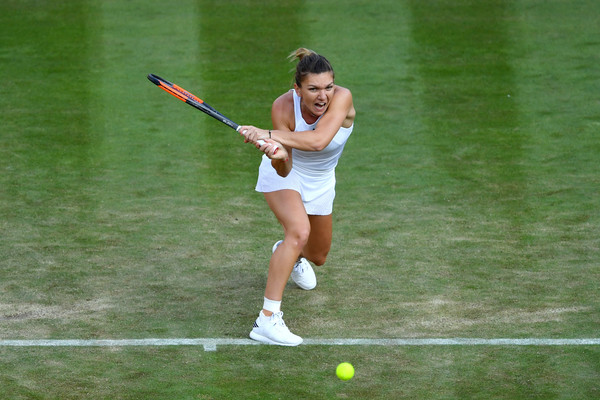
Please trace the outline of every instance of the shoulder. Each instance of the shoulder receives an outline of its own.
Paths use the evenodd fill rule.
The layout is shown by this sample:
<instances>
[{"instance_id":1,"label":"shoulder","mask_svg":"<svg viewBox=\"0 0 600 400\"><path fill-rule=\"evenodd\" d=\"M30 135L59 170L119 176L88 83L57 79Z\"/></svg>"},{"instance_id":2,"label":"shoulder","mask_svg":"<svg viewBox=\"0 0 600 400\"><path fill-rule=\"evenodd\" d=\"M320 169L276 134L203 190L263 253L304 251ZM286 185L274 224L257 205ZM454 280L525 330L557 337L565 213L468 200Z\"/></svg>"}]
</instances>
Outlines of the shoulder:
<instances>
[{"instance_id":1,"label":"shoulder","mask_svg":"<svg viewBox=\"0 0 600 400\"><path fill-rule=\"evenodd\" d=\"M352 99L352 95L351 91L347 88L341 86L335 85L335 96L339 96L339 97L351 100Z\"/></svg>"},{"instance_id":2,"label":"shoulder","mask_svg":"<svg viewBox=\"0 0 600 400\"><path fill-rule=\"evenodd\" d=\"M342 127L349 128L354 122L355 117L356 113L353 103L352 94L350 90L344 87L338 86L336 84L334 98L333 102L337 103L336 104L336 109L345 114L344 122L342 123Z\"/></svg>"},{"instance_id":3,"label":"shoulder","mask_svg":"<svg viewBox=\"0 0 600 400\"><path fill-rule=\"evenodd\" d=\"M332 102L343 108L348 109L353 107L353 100L351 91L347 88L336 85L334 94Z\"/></svg>"},{"instance_id":4,"label":"shoulder","mask_svg":"<svg viewBox=\"0 0 600 400\"><path fill-rule=\"evenodd\" d=\"M272 119L273 125L276 129L281 129L285 128L293 131L295 125L293 99L292 91L288 91L275 99L272 105L271 115Z\"/></svg>"},{"instance_id":5,"label":"shoulder","mask_svg":"<svg viewBox=\"0 0 600 400\"><path fill-rule=\"evenodd\" d=\"M273 111L277 110L278 111L289 111L290 107L293 111L293 98L292 91L287 91L289 92L284 93L274 100L272 107Z\"/></svg>"}]
</instances>

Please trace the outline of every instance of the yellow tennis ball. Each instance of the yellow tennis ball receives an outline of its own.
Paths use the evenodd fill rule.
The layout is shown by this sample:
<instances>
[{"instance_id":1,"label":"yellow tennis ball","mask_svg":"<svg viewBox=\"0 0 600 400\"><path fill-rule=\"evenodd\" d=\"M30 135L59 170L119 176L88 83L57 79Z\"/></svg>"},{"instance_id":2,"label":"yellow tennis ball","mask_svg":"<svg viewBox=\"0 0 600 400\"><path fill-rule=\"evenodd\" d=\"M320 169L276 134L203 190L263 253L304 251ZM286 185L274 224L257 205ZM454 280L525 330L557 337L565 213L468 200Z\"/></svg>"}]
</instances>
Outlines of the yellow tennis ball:
<instances>
[{"instance_id":1,"label":"yellow tennis ball","mask_svg":"<svg viewBox=\"0 0 600 400\"><path fill-rule=\"evenodd\" d=\"M336 369L336 373L337 377L341 380L346 381L351 380L354 375L354 368L350 363L344 362L338 365Z\"/></svg>"}]
</instances>

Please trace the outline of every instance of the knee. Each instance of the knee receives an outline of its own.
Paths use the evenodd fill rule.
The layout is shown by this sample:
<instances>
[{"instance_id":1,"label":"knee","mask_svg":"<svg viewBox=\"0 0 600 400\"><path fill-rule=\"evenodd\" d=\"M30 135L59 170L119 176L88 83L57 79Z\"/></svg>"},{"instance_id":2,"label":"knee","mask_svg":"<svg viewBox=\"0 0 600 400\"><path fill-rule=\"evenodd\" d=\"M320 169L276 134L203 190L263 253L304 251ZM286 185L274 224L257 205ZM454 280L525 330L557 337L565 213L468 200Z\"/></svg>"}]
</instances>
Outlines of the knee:
<instances>
[{"instance_id":1,"label":"knee","mask_svg":"<svg viewBox=\"0 0 600 400\"><path fill-rule=\"evenodd\" d=\"M323 252L325 253L316 254L311 257L310 260L311 261L317 266L321 266L325 264L327 258L328 252Z\"/></svg>"},{"instance_id":2,"label":"knee","mask_svg":"<svg viewBox=\"0 0 600 400\"><path fill-rule=\"evenodd\" d=\"M308 241L310 234L310 225L306 224L308 225L303 225L295 227L289 230L288 234L286 236L286 240L290 240L289 241L300 253Z\"/></svg>"},{"instance_id":3,"label":"knee","mask_svg":"<svg viewBox=\"0 0 600 400\"><path fill-rule=\"evenodd\" d=\"M321 243L322 246L317 248L305 249L305 257L317 266L321 266L325 264L330 248L329 246L323 246L323 243Z\"/></svg>"}]
</instances>

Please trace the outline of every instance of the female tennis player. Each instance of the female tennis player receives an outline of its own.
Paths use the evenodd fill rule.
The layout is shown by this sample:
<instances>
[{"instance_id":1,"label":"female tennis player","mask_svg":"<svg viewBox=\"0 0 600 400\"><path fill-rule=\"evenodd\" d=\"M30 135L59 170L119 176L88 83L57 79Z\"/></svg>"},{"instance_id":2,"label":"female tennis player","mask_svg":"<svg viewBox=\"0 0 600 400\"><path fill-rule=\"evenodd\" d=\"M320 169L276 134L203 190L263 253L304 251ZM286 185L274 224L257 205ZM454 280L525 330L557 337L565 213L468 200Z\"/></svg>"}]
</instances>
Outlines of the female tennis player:
<instances>
[{"instance_id":1,"label":"female tennis player","mask_svg":"<svg viewBox=\"0 0 600 400\"><path fill-rule=\"evenodd\" d=\"M289 346L302 344L302 338L290 332L282 319L281 304L284 290L289 277L302 289L311 290L317 285L315 273L309 261L318 266L323 265L330 249L332 237L332 213L335 194L335 168L353 128L355 111L350 90L335 84L333 68L326 58L308 49L299 48L290 55L290 59L297 60L294 88L278 97L272 105L272 130L261 129L251 126L243 126L240 130L245 137L245 142L250 142L265 153L261 162L256 190L263 193L268 205L283 227L284 238L273 246L273 252L270 260L263 306L250 334L250 338L264 343ZM262 139L264 144L257 143Z\"/></svg>"}]
</instances>

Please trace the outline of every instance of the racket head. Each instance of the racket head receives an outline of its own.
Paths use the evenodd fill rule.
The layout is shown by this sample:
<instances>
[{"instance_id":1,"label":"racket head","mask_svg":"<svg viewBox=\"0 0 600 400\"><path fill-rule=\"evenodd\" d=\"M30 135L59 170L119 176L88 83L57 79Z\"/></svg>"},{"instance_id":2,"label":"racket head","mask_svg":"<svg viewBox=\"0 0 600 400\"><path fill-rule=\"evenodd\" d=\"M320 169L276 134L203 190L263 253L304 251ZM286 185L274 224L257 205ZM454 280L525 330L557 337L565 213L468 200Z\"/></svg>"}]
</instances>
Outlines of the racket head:
<instances>
[{"instance_id":1,"label":"racket head","mask_svg":"<svg viewBox=\"0 0 600 400\"><path fill-rule=\"evenodd\" d=\"M154 74L149 74L148 79L159 87L164 90L183 101L191 100L200 103L204 103L204 101L186 90L175 84Z\"/></svg>"},{"instance_id":2,"label":"racket head","mask_svg":"<svg viewBox=\"0 0 600 400\"><path fill-rule=\"evenodd\" d=\"M162 89L168 93L190 105L218 120L235 130L240 126L206 103L201 99L190 92L175 84L154 74L149 74L148 79Z\"/></svg>"},{"instance_id":3,"label":"racket head","mask_svg":"<svg viewBox=\"0 0 600 400\"><path fill-rule=\"evenodd\" d=\"M239 132L240 125L237 124L206 103L201 99L190 92L175 84L154 74L149 74L148 79L153 83L168 93L194 107L216 119L227 125L233 129ZM257 141L262 146L265 142L262 140ZM275 154L278 150L277 145L275 147Z\"/></svg>"}]
</instances>

